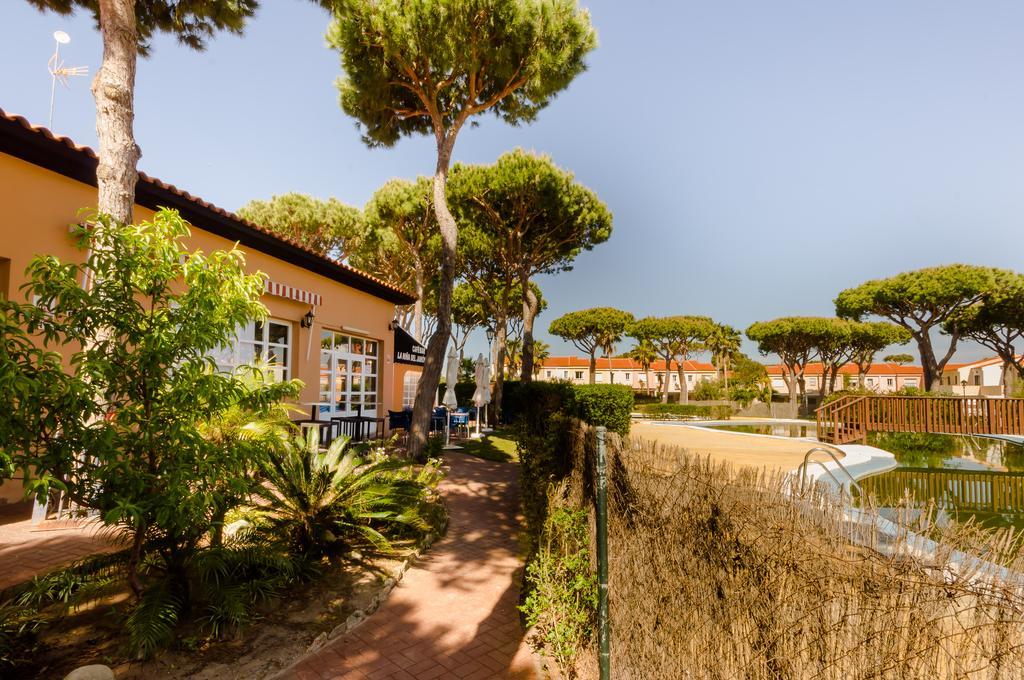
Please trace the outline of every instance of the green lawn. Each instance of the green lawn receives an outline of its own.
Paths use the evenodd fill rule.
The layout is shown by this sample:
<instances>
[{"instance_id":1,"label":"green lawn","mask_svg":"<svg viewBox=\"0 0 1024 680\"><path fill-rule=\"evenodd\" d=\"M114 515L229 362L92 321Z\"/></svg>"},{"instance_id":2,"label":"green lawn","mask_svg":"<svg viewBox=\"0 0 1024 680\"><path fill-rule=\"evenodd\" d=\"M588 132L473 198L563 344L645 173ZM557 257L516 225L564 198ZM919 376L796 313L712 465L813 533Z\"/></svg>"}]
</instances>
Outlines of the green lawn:
<instances>
[{"instance_id":1,"label":"green lawn","mask_svg":"<svg viewBox=\"0 0 1024 680\"><path fill-rule=\"evenodd\" d=\"M456 443L463 448L465 453L488 460L504 462L518 462L516 443L509 430L496 430L480 440L470 439L463 439Z\"/></svg>"}]
</instances>

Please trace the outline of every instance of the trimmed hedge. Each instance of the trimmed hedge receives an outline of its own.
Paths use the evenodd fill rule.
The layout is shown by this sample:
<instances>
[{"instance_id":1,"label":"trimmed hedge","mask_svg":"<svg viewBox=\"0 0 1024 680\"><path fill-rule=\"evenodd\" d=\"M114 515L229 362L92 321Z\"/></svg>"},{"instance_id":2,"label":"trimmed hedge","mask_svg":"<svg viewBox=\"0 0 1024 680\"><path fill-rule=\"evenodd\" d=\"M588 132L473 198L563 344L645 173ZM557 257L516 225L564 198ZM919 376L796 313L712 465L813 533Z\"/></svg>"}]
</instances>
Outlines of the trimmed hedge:
<instances>
[{"instance_id":1,"label":"trimmed hedge","mask_svg":"<svg viewBox=\"0 0 1024 680\"><path fill-rule=\"evenodd\" d=\"M578 385L572 387L574 415L584 421L595 426L605 426L611 431L623 435L629 434L630 416L634 406L634 394L631 387L624 385Z\"/></svg>"},{"instance_id":2,"label":"trimmed hedge","mask_svg":"<svg viewBox=\"0 0 1024 680\"><path fill-rule=\"evenodd\" d=\"M624 385L576 385L558 382L529 382L509 381L504 384L502 411L503 422L518 423L527 429L540 430L546 420L556 413L578 418L592 425L602 425L612 431L622 435L628 434L631 414L634 404L632 389Z\"/></svg>"},{"instance_id":3,"label":"trimmed hedge","mask_svg":"<svg viewBox=\"0 0 1024 680\"><path fill-rule=\"evenodd\" d=\"M722 420L731 418L733 411L732 407L728 405L709 405L666 403L659 403L655 404L644 404L637 407L639 412L649 416L658 416L703 419Z\"/></svg>"}]
</instances>

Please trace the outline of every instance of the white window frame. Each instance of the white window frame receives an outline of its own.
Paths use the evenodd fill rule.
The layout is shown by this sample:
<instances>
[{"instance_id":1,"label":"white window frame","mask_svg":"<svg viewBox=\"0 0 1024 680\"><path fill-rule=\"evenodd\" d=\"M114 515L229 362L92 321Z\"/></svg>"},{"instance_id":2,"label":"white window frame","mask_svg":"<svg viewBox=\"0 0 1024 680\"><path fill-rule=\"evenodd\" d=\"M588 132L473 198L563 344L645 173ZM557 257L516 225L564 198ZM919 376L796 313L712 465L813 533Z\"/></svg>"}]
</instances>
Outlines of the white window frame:
<instances>
[{"instance_id":1,"label":"white window frame","mask_svg":"<svg viewBox=\"0 0 1024 680\"><path fill-rule=\"evenodd\" d=\"M381 354L383 345L381 341L329 328L322 328L320 334L320 353L318 365L318 398L319 410L322 416L350 415L356 413L358 405L364 415L375 414L381 401ZM330 334L331 342L329 349L324 347L325 334ZM373 391L365 389L368 378L373 380ZM366 351L371 342L374 348L372 354ZM344 371L338 371L340 362L344 362ZM357 361L360 371L353 370ZM358 380L359 390L353 389ZM338 391L339 384L343 385L343 390ZM357 344L360 351L353 351Z\"/></svg>"},{"instance_id":2,"label":"white window frame","mask_svg":"<svg viewBox=\"0 0 1024 680\"><path fill-rule=\"evenodd\" d=\"M236 331L234 341L215 355L215 359L220 370L227 372L235 372L240 367L253 364L258 359L266 360L272 349L279 357L282 349L284 353L284 362L268 364L268 377L276 381L290 380L292 376L293 348L293 324L288 320L272 317L263 322L250 322ZM286 331L286 339L284 343L270 341L270 328L271 324L283 327ZM261 339L256 338L257 326L262 326Z\"/></svg>"},{"instance_id":3,"label":"white window frame","mask_svg":"<svg viewBox=\"0 0 1024 680\"><path fill-rule=\"evenodd\" d=\"M414 403L419 380L422 374L412 371L404 373L403 382L402 405L403 409L412 407Z\"/></svg>"}]
</instances>

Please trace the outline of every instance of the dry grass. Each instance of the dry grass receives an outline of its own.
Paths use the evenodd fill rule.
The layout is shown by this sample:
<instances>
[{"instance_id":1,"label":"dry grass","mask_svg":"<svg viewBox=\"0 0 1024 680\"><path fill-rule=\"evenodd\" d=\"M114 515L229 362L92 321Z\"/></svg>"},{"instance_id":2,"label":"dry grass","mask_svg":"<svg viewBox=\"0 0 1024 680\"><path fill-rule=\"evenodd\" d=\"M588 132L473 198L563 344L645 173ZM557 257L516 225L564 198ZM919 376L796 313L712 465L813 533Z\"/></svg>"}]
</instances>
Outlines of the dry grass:
<instances>
[{"instance_id":1,"label":"dry grass","mask_svg":"<svg viewBox=\"0 0 1024 680\"><path fill-rule=\"evenodd\" d=\"M680 678L827 678L1024 678L1024 597L1020 582L973 568L953 569L949 557L965 547L1020 570L1024 565L1005 536L947 535L937 550L925 556L879 534L870 524L850 522L841 504L818 489L794 498L782 473L738 469L636 439L609 438L609 527L612 676L619 679ZM564 502L590 507L592 443L578 432L567 441L575 464L564 488ZM579 666L585 678L593 673L596 650L587 649Z\"/></svg>"}]
</instances>

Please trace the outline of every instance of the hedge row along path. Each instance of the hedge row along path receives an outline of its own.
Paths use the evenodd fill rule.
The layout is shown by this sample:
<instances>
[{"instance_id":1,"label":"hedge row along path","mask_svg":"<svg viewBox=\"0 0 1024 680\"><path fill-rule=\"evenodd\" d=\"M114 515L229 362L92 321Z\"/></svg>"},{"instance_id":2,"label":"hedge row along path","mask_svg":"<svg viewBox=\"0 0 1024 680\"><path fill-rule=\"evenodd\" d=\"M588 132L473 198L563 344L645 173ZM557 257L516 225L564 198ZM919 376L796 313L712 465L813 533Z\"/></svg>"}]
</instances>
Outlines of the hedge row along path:
<instances>
[{"instance_id":1,"label":"hedge row along path","mask_svg":"<svg viewBox=\"0 0 1024 680\"><path fill-rule=\"evenodd\" d=\"M302 680L398 679L411 680L507 678L521 680L539 678L536 661L525 641L517 608L522 567L516 536L520 526L518 465L488 461L449 451L445 456L449 474L440 486L451 514L447 533L406 573L385 604L362 625L304 657L277 677Z\"/></svg>"}]
</instances>

